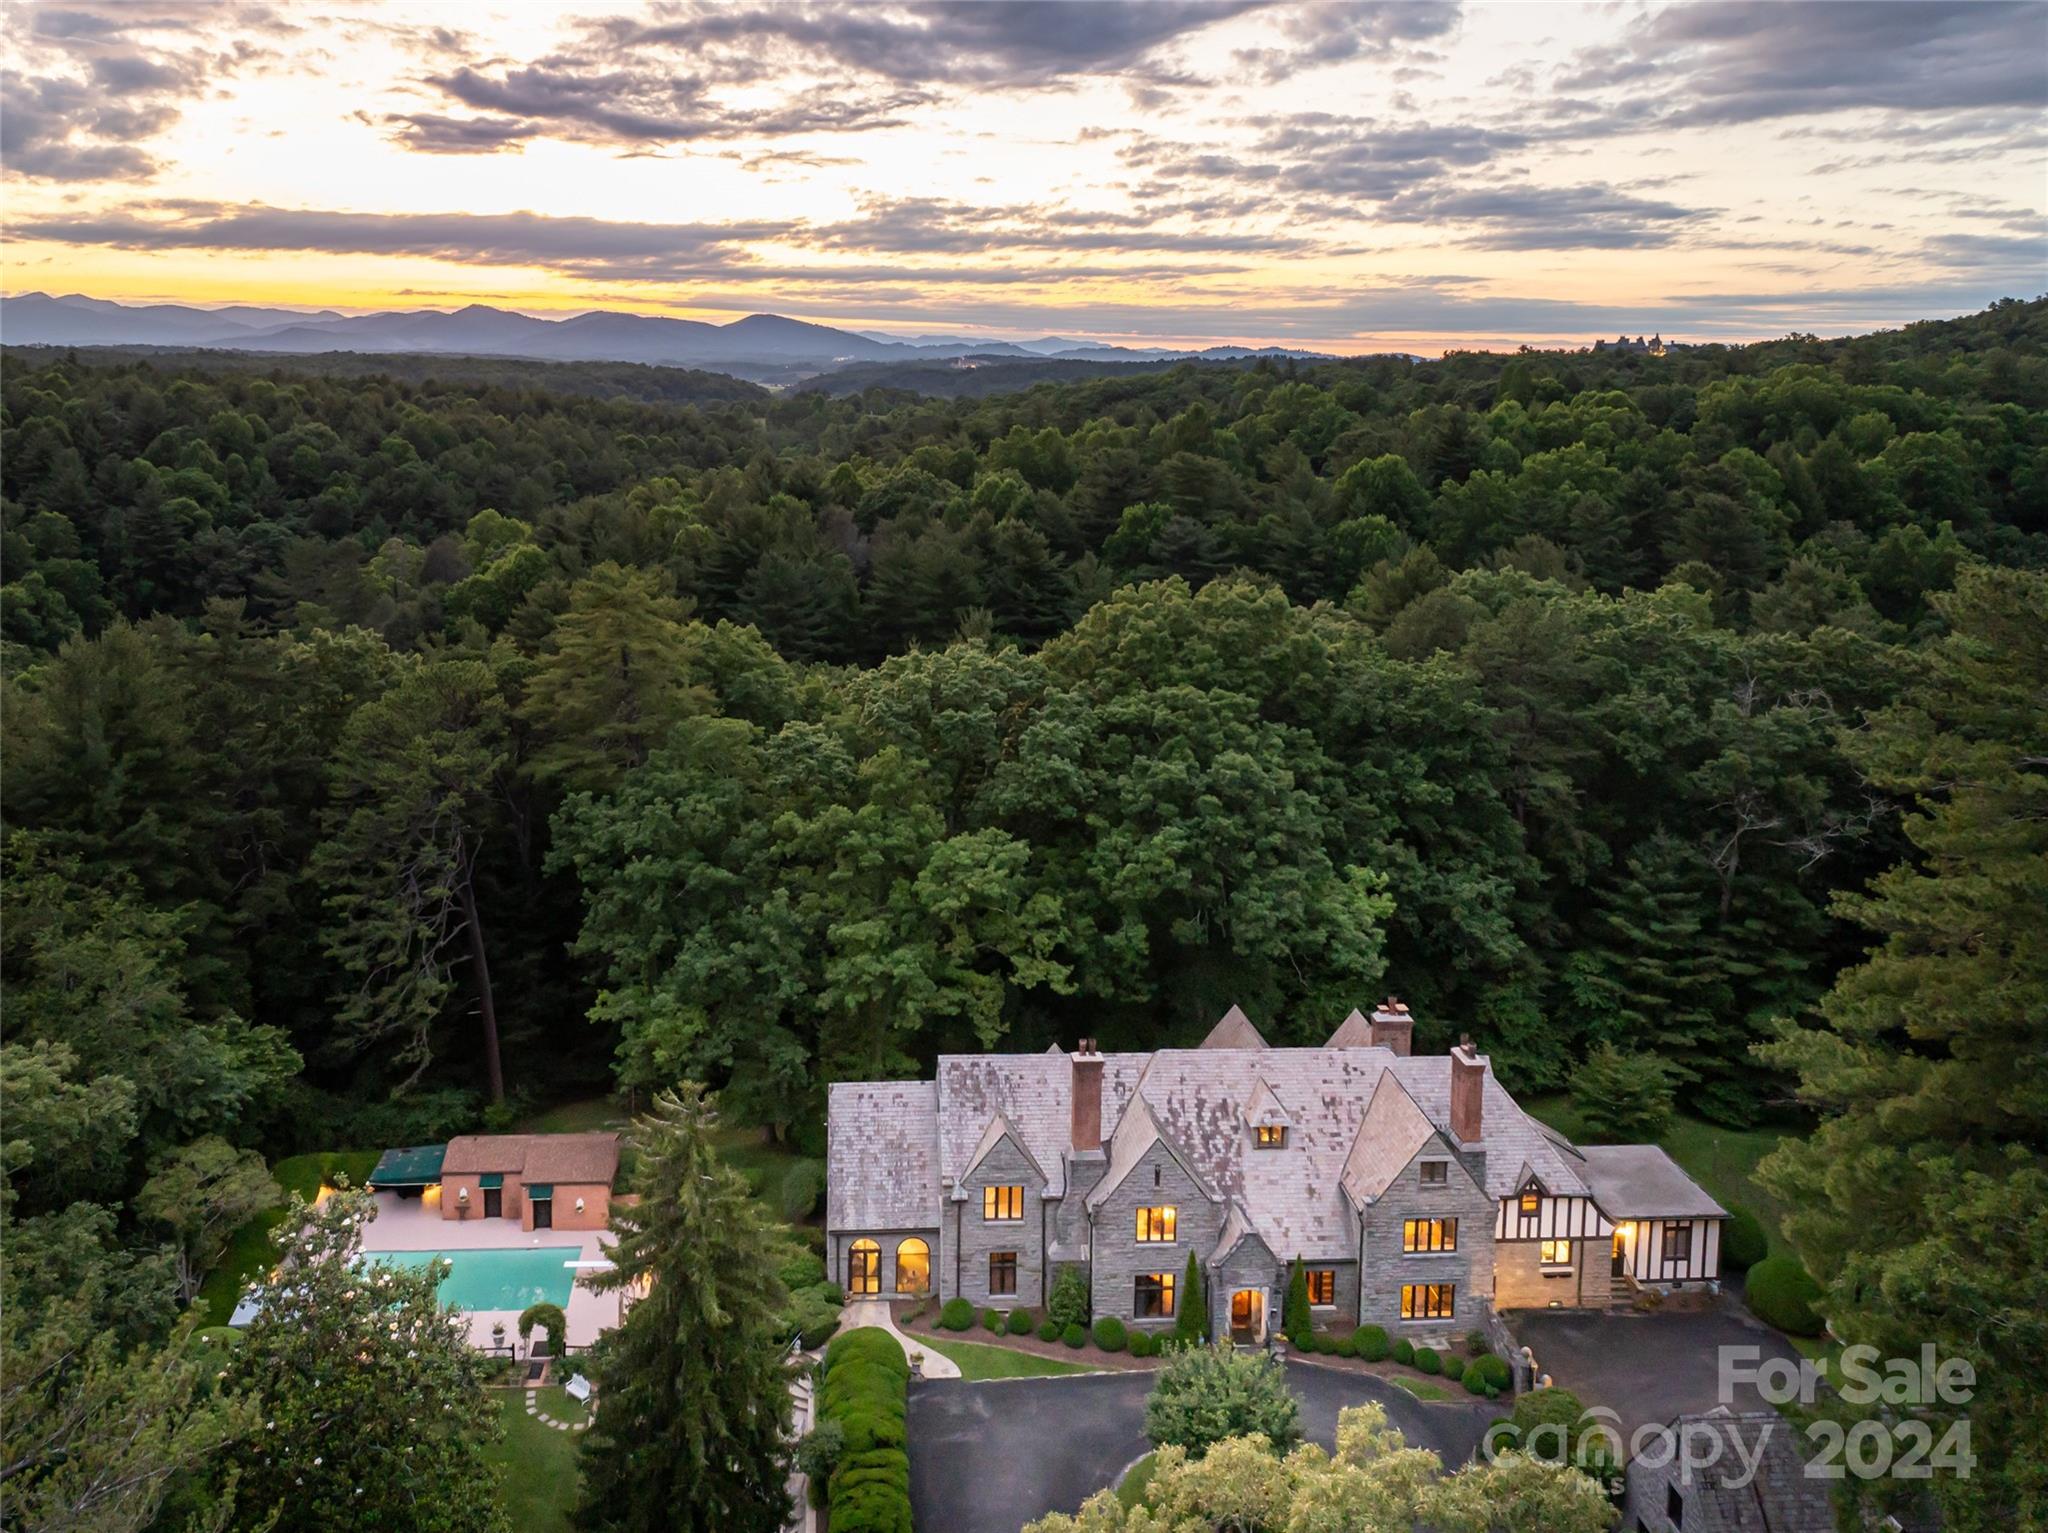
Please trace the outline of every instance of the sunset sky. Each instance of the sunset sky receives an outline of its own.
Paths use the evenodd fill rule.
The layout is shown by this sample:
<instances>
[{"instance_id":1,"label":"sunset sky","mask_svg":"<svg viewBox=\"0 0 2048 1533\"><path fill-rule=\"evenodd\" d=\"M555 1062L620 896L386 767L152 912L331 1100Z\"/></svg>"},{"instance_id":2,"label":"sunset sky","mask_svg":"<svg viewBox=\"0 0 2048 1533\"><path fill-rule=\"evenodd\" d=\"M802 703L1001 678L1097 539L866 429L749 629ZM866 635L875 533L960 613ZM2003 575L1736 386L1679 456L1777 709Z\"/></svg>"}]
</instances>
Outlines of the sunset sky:
<instances>
[{"instance_id":1,"label":"sunset sky","mask_svg":"<svg viewBox=\"0 0 2048 1533\"><path fill-rule=\"evenodd\" d=\"M611 307L718 321L763 310L873 331L1305 345L1340 351L1579 341L1624 329L1697 340L1872 329L2048 291L2048 5L1364 5L1124 4L201 5L62 1L5 12L4 287L130 300L410 309L481 302L548 315Z\"/></svg>"}]
</instances>

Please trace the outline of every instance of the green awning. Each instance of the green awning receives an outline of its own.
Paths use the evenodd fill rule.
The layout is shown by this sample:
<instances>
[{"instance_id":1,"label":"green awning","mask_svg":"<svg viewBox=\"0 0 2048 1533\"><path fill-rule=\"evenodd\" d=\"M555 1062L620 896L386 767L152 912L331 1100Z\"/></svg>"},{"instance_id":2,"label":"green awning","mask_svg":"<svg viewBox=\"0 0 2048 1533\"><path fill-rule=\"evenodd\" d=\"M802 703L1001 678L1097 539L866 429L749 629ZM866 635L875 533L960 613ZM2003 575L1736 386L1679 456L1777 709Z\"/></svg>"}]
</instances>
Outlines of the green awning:
<instances>
[{"instance_id":1,"label":"green awning","mask_svg":"<svg viewBox=\"0 0 2048 1533\"><path fill-rule=\"evenodd\" d=\"M500 1189L503 1185L504 1178L502 1173L487 1173L480 1176L478 1185L482 1189Z\"/></svg>"},{"instance_id":2,"label":"green awning","mask_svg":"<svg viewBox=\"0 0 2048 1533\"><path fill-rule=\"evenodd\" d=\"M382 1154L366 1185L372 1188L419 1187L439 1182L446 1148L445 1143L423 1146L387 1149Z\"/></svg>"},{"instance_id":3,"label":"green awning","mask_svg":"<svg viewBox=\"0 0 2048 1533\"><path fill-rule=\"evenodd\" d=\"M552 1198L553 1189L551 1184L528 1184L525 1189L525 1194L529 1200L548 1200Z\"/></svg>"}]
</instances>

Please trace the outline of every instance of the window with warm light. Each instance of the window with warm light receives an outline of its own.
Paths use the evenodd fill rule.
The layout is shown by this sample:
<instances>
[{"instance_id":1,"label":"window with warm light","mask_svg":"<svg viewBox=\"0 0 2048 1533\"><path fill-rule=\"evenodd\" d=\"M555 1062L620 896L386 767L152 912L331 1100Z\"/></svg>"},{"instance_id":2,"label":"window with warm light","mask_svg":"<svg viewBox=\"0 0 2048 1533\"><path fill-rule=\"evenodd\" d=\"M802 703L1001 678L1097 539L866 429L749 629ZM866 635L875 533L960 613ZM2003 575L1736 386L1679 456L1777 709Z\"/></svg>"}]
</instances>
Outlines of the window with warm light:
<instances>
[{"instance_id":1,"label":"window with warm light","mask_svg":"<svg viewBox=\"0 0 2048 1533\"><path fill-rule=\"evenodd\" d=\"M1543 1266L1570 1266L1572 1262L1571 1240L1543 1240L1539 1247L1539 1260Z\"/></svg>"},{"instance_id":2,"label":"window with warm light","mask_svg":"<svg viewBox=\"0 0 2048 1533\"><path fill-rule=\"evenodd\" d=\"M1173 1317L1175 1274L1169 1273L1137 1274L1134 1284L1134 1317L1140 1319Z\"/></svg>"},{"instance_id":3,"label":"window with warm light","mask_svg":"<svg viewBox=\"0 0 2048 1533\"><path fill-rule=\"evenodd\" d=\"M921 1238L909 1237L899 1243L896 1256L896 1292L903 1294L923 1294L929 1288L930 1256L928 1243Z\"/></svg>"},{"instance_id":4,"label":"window with warm light","mask_svg":"<svg viewBox=\"0 0 2048 1533\"><path fill-rule=\"evenodd\" d=\"M1307 1270L1305 1276L1309 1302L1313 1306L1330 1306L1335 1304L1335 1284L1336 1276L1334 1268L1313 1268Z\"/></svg>"},{"instance_id":5,"label":"window with warm light","mask_svg":"<svg viewBox=\"0 0 2048 1533\"><path fill-rule=\"evenodd\" d=\"M1520 1196L1519 1208L1522 1218L1534 1217L1539 1213L1541 1201L1540 1191L1533 1188L1523 1190Z\"/></svg>"},{"instance_id":6,"label":"window with warm light","mask_svg":"<svg viewBox=\"0 0 2048 1533\"><path fill-rule=\"evenodd\" d=\"M1170 1243L1176 1240L1177 1206L1139 1207L1136 1212L1136 1240L1140 1243Z\"/></svg>"},{"instance_id":7,"label":"window with warm light","mask_svg":"<svg viewBox=\"0 0 2048 1533\"><path fill-rule=\"evenodd\" d=\"M1263 1149L1284 1148L1287 1142L1287 1127L1283 1125L1261 1125L1256 1128L1256 1146Z\"/></svg>"},{"instance_id":8,"label":"window with warm light","mask_svg":"<svg viewBox=\"0 0 2048 1533\"><path fill-rule=\"evenodd\" d=\"M989 1186L984 1189L984 1220L990 1222L1006 1222L1022 1220L1022 1197L1023 1189L1021 1185L1005 1186Z\"/></svg>"},{"instance_id":9,"label":"window with warm light","mask_svg":"<svg viewBox=\"0 0 2048 1533\"><path fill-rule=\"evenodd\" d=\"M864 1238L855 1241L849 1248L846 1293L858 1295L871 1295L880 1291L880 1249L876 1241Z\"/></svg>"},{"instance_id":10,"label":"window with warm light","mask_svg":"<svg viewBox=\"0 0 2048 1533\"><path fill-rule=\"evenodd\" d=\"M1447 1320L1453 1318L1455 1285L1449 1284L1404 1285L1401 1291L1401 1319L1406 1320Z\"/></svg>"},{"instance_id":11,"label":"window with warm light","mask_svg":"<svg viewBox=\"0 0 2048 1533\"><path fill-rule=\"evenodd\" d=\"M1430 1254L1455 1251L1457 1244L1457 1220L1453 1218L1407 1219L1403 1225L1403 1252L1409 1254Z\"/></svg>"}]
</instances>

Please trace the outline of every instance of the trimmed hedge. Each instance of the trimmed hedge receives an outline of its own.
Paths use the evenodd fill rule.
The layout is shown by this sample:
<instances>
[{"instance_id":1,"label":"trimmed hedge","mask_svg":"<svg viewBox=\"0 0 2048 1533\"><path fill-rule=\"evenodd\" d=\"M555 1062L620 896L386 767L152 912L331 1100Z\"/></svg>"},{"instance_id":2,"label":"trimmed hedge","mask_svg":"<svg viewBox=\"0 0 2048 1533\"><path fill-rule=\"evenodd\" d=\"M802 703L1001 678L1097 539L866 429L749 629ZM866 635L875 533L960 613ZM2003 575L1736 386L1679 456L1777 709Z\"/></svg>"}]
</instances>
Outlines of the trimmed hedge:
<instances>
[{"instance_id":1,"label":"trimmed hedge","mask_svg":"<svg viewBox=\"0 0 2048 1533\"><path fill-rule=\"evenodd\" d=\"M1060 1338L1067 1347L1078 1349L1084 1346L1088 1339L1088 1332L1080 1323L1076 1322L1066 1326Z\"/></svg>"},{"instance_id":2,"label":"trimmed hedge","mask_svg":"<svg viewBox=\"0 0 2048 1533\"><path fill-rule=\"evenodd\" d=\"M1413 1365L1415 1358L1415 1348L1407 1338L1399 1338L1392 1343L1391 1353L1393 1360L1402 1365Z\"/></svg>"},{"instance_id":3,"label":"trimmed hedge","mask_svg":"<svg viewBox=\"0 0 2048 1533\"><path fill-rule=\"evenodd\" d=\"M1059 1340L1063 1331L1062 1326L1055 1320L1048 1318L1039 1325L1036 1333L1040 1341L1049 1343Z\"/></svg>"},{"instance_id":4,"label":"trimmed hedge","mask_svg":"<svg viewBox=\"0 0 2048 1533\"><path fill-rule=\"evenodd\" d=\"M1113 1316L1102 1316L1095 1321L1092 1330L1092 1335L1096 1345L1104 1351L1113 1353L1123 1351L1127 1345L1128 1337L1127 1329L1121 1320Z\"/></svg>"},{"instance_id":5,"label":"trimmed hedge","mask_svg":"<svg viewBox=\"0 0 2048 1533\"><path fill-rule=\"evenodd\" d=\"M1508 1390L1512 1377L1507 1362L1492 1353L1473 1360L1464 1368L1462 1381L1468 1392L1490 1398Z\"/></svg>"},{"instance_id":6,"label":"trimmed hedge","mask_svg":"<svg viewBox=\"0 0 2048 1533\"><path fill-rule=\"evenodd\" d=\"M1454 1353L1445 1353L1442 1358L1441 1365L1443 1377L1453 1382L1459 1381L1465 1372L1466 1364L1463 1358Z\"/></svg>"},{"instance_id":7,"label":"trimmed hedge","mask_svg":"<svg viewBox=\"0 0 2048 1533\"><path fill-rule=\"evenodd\" d=\"M1795 1336L1817 1336L1823 1331L1822 1319L1816 1306L1822 1295L1820 1287L1796 1258L1787 1253L1767 1257L1749 1270L1745 1290L1750 1309L1768 1324Z\"/></svg>"},{"instance_id":8,"label":"trimmed hedge","mask_svg":"<svg viewBox=\"0 0 2048 1533\"><path fill-rule=\"evenodd\" d=\"M1414 1349L1413 1365L1421 1372L1428 1375L1440 1375L1443 1370L1441 1357L1435 1349L1425 1346Z\"/></svg>"},{"instance_id":9,"label":"trimmed hedge","mask_svg":"<svg viewBox=\"0 0 2048 1533\"><path fill-rule=\"evenodd\" d=\"M1132 1330L1128 1337L1128 1350L1131 1357L1148 1358L1159 1354L1159 1342L1152 1334L1144 1331Z\"/></svg>"},{"instance_id":10,"label":"trimmed hedge","mask_svg":"<svg viewBox=\"0 0 2048 1533\"><path fill-rule=\"evenodd\" d=\"M994 1334L1001 1334L1005 1326L1005 1316L993 1308L986 1308L981 1313L981 1319L984 1329Z\"/></svg>"},{"instance_id":11,"label":"trimmed hedge","mask_svg":"<svg viewBox=\"0 0 2048 1533\"><path fill-rule=\"evenodd\" d=\"M971 1302L964 1298L957 1297L948 1301L942 1306L937 1323L941 1328L957 1331L964 1331L971 1328L975 1319L975 1310Z\"/></svg>"},{"instance_id":12,"label":"trimmed hedge","mask_svg":"<svg viewBox=\"0 0 2048 1533\"><path fill-rule=\"evenodd\" d=\"M1381 1326L1368 1324L1359 1326L1353 1333L1352 1338L1357 1356L1368 1361L1383 1361L1390 1355L1390 1346L1387 1332Z\"/></svg>"},{"instance_id":13,"label":"trimmed hedge","mask_svg":"<svg viewBox=\"0 0 2048 1533\"><path fill-rule=\"evenodd\" d=\"M1759 1220L1747 1210L1739 1207L1731 1207L1722 1233L1721 1254L1724 1266L1736 1270L1746 1270L1763 1261L1770 1254L1768 1238Z\"/></svg>"},{"instance_id":14,"label":"trimmed hedge","mask_svg":"<svg viewBox=\"0 0 2048 1533\"><path fill-rule=\"evenodd\" d=\"M1033 1323L1029 1310L1017 1309L1010 1312L1006 1324L1007 1334L1014 1336L1022 1336L1030 1333L1033 1329Z\"/></svg>"},{"instance_id":15,"label":"trimmed hedge","mask_svg":"<svg viewBox=\"0 0 2048 1533\"><path fill-rule=\"evenodd\" d=\"M1348 1335L1337 1339L1335 1350L1337 1355L1344 1358L1356 1358L1358 1354L1356 1341L1354 1336Z\"/></svg>"},{"instance_id":16,"label":"trimmed hedge","mask_svg":"<svg viewBox=\"0 0 2048 1533\"><path fill-rule=\"evenodd\" d=\"M905 1447L909 1362L893 1336L878 1328L868 1327L836 1335L827 1347L818 1396L819 1423L835 1423L843 1437L844 1451L825 1486L829 1533L912 1533L908 1463Z\"/></svg>"}]
</instances>

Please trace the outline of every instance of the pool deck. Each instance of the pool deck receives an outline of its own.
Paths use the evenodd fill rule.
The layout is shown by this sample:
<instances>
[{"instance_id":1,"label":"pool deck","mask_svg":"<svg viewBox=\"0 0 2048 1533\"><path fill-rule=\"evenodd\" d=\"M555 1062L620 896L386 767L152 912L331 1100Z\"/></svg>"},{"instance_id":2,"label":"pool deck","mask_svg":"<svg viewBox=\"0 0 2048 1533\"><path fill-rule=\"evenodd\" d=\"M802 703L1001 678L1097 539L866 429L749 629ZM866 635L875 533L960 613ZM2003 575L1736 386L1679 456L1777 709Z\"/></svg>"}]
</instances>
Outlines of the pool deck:
<instances>
[{"instance_id":1,"label":"pool deck","mask_svg":"<svg viewBox=\"0 0 2048 1533\"><path fill-rule=\"evenodd\" d=\"M444 1251L578 1247L580 1261L605 1261L607 1232L551 1229L524 1231L514 1219L442 1219L438 1209L389 1192L375 1193L376 1217L363 1231L362 1249L370 1251ZM619 1324L624 1296L620 1292L596 1293L578 1281L565 1308L568 1346L579 1347L595 1341L600 1333ZM493 1323L503 1321L507 1342L516 1346L518 1310L466 1311L472 1345L491 1346Z\"/></svg>"}]
</instances>

